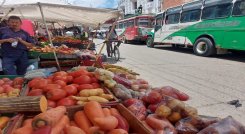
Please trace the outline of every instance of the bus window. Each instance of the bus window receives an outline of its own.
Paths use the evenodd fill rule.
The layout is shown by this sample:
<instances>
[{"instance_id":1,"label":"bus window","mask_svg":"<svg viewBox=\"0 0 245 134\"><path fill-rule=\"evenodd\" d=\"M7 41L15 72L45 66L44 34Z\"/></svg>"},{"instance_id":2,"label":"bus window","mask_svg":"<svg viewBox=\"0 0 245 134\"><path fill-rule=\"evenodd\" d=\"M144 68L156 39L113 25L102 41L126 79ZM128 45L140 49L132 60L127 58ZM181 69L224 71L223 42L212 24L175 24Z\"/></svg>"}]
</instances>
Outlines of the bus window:
<instances>
[{"instance_id":1,"label":"bus window","mask_svg":"<svg viewBox=\"0 0 245 134\"><path fill-rule=\"evenodd\" d=\"M158 26L162 26L162 18L157 18L156 21L156 25Z\"/></svg>"},{"instance_id":2,"label":"bus window","mask_svg":"<svg viewBox=\"0 0 245 134\"><path fill-rule=\"evenodd\" d=\"M222 4L209 7L205 7L203 10L202 17L202 19L211 19L222 18L230 16L232 8L232 3L224 3L226 4Z\"/></svg>"},{"instance_id":3,"label":"bus window","mask_svg":"<svg viewBox=\"0 0 245 134\"><path fill-rule=\"evenodd\" d=\"M133 27L134 25L134 20L130 20L129 22L128 20L127 27Z\"/></svg>"},{"instance_id":4,"label":"bus window","mask_svg":"<svg viewBox=\"0 0 245 134\"><path fill-rule=\"evenodd\" d=\"M124 28L125 28L129 27L127 26L127 22L124 22Z\"/></svg>"},{"instance_id":5,"label":"bus window","mask_svg":"<svg viewBox=\"0 0 245 134\"><path fill-rule=\"evenodd\" d=\"M245 1L237 1L234 5L233 10L233 14L232 12L233 16L244 16L245 14Z\"/></svg>"},{"instance_id":6,"label":"bus window","mask_svg":"<svg viewBox=\"0 0 245 134\"><path fill-rule=\"evenodd\" d=\"M148 27L150 22L150 20L146 18L140 18L138 22L138 26Z\"/></svg>"},{"instance_id":7,"label":"bus window","mask_svg":"<svg viewBox=\"0 0 245 134\"><path fill-rule=\"evenodd\" d=\"M196 10L186 11L182 12L181 18L180 22L181 20L181 23L192 22L200 20L201 10L202 9L198 9Z\"/></svg>"},{"instance_id":8,"label":"bus window","mask_svg":"<svg viewBox=\"0 0 245 134\"><path fill-rule=\"evenodd\" d=\"M166 18L165 23L168 24L175 24L179 23L180 15L180 13L176 13L178 14L171 14L166 16Z\"/></svg>"},{"instance_id":9,"label":"bus window","mask_svg":"<svg viewBox=\"0 0 245 134\"><path fill-rule=\"evenodd\" d=\"M119 29L123 29L123 23L121 21L119 24Z\"/></svg>"}]
</instances>

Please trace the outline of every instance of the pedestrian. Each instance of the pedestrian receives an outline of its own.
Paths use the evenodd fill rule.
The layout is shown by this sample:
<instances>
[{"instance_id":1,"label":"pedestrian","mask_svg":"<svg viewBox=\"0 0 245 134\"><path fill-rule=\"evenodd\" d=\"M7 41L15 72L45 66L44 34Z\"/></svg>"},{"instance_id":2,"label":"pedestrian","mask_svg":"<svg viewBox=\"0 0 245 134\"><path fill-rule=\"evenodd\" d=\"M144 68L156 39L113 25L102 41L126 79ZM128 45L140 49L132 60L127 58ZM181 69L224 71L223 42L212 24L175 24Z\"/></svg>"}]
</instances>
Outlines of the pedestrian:
<instances>
[{"instance_id":1,"label":"pedestrian","mask_svg":"<svg viewBox=\"0 0 245 134\"><path fill-rule=\"evenodd\" d=\"M116 32L114 28L113 30L111 25L109 28L108 34L111 34L106 36L110 36L108 38L107 44L106 42L107 48L107 53L108 57L109 57L113 56L111 55L112 45L113 40L117 40L118 37Z\"/></svg>"},{"instance_id":2,"label":"pedestrian","mask_svg":"<svg viewBox=\"0 0 245 134\"><path fill-rule=\"evenodd\" d=\"M8 25L7 27L0 28L0 41L1 47L2 61L3 70L5 75L24 75L29 64L28 63L28 47L32 47L34 45L34 41L33 40L28 33L21 29L22 22L20 18L17 16L10 16L7 21Z\"/></svg>"}]
</instances>

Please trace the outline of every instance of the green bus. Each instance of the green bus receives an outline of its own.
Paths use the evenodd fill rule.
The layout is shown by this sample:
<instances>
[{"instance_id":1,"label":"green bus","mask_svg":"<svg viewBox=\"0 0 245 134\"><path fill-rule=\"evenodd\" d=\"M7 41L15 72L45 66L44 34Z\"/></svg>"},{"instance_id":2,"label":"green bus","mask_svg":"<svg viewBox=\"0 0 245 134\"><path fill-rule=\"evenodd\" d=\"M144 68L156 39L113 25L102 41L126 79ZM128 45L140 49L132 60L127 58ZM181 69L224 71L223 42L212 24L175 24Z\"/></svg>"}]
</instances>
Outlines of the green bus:
<instances>
[{"instance_id":1,"label":"green bus","mask_svg":"<svg viewBox=\"0 0 245 134\"><path fill-rule=\"evenodd\" d=\"M153 30L148 34L147 45L149 47L153 47L157 45L168 45L189 47L193 47L194 53L199 56L211 56L217 54L227 53L228 51L245 50L245 0L198 0L189 3L168 9L164 12L160 13L155 16L155 26Z\"/></svg>"}]
</instances>

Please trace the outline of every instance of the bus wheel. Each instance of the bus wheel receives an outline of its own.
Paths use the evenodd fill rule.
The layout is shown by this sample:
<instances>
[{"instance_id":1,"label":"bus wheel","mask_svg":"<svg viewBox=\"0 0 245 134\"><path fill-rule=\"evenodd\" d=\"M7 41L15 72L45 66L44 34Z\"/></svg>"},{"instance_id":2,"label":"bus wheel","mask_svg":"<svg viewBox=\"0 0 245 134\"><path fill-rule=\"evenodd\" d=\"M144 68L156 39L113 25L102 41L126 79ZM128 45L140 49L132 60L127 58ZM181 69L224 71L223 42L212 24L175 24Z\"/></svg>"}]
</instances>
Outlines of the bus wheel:
<instances>
[{"instance_id":1,"label":"bus wheel","mask_svg":"<svg viewBox=\"0 0 245 134\"><path fill-rule=\"evenodd\" d=\"M204 37L205 38L199 38L195 43L193 49L195 54L199 56L202 56L206 57L211 56L215 54L216 54L216 49L213 42L209 39Z\"/></svg>"},{"instance_id":2,"label":"bus wheel","mask_svg":"<svg viewBox=\"0 0 245 134\"><path fill-rule=\"evenodd\" d=\"M149 36L147 39L146 43L147 47L153 48L154 47L154 43L153 38Z\"/></svg>"}]
</instances>

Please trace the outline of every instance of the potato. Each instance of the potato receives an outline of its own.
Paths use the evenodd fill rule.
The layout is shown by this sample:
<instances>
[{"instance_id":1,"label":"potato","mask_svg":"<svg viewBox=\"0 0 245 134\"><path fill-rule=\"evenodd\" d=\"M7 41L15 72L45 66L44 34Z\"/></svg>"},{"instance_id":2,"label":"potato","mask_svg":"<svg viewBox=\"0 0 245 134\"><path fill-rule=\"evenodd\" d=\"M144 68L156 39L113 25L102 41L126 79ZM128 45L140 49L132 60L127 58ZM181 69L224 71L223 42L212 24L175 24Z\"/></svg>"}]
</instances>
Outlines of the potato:
<instances>
[{"instance_id":1,"label":"potato","mask_svg":"<svg viewBox=\"0 0 245 134\"><path fill-rule=\"evenodd\" d=\"M171 99L173 100L169 100L169 103L168 101L167 106L173 110L174 109L184 109L185 107L185 106L184 102L181 101L176 99Z\"/></svg>"},{"instance_id":2,"label":"potato","mask_svg":"<svg viewBox=\"0 0 245 134\"><path fill-rule=\"evenodd\" d=\"M156 110L155 113L158 117L165 117L166 118L171 115L171 109L168 107L164 105L159 106Z\"/></svg>"},{"instance_id":3,"label":"potato","mask_svg":"<svg viewBox=\"0 0 245 134\"><path fill-rule=\"evenodd\" d=\"M91 101L95 101L101 103L106 103L110 101L106 99L98 96L91 96L87 98L89 99L87 100Z\"/></svg>"},{"instance_id":4,"label":"potato","mask_svg":"<svg viewBox=\"0 0 245 134\"><path fill-rule=\"evenodd\" d=\"M170 122L175 123L177 122L182 118L180 113L178 112L174 112L167 118Z\"/></svg>"}]
</instances>

